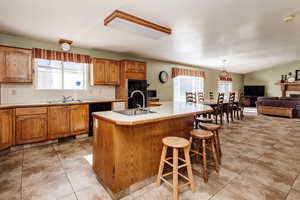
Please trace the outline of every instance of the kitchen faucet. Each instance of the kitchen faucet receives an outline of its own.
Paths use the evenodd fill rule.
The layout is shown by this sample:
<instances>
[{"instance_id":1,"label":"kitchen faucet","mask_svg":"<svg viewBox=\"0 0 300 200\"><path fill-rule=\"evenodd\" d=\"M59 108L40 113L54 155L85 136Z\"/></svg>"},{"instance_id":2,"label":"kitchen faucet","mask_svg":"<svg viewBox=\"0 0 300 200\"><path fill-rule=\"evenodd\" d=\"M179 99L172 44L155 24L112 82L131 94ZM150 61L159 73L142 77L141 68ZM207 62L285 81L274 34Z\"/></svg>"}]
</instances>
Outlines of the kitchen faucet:
<instances>
[{"instance_id":1,"label":"kitchen faucet","mask_svg":"<svg viewBox=\"0 0 300 200\"><path fill-rule=\"evenodd\" d=\"M145 106L145 96L143 92L139 90L135 90L131 93L130 98L132 98L135 93L138 93L142 95L143 99L143 106L142 107L144 110ZM139 107L140 109L140 104Z\"/></svg>"},{"instance_id":2,"label":"kitchen faucet","mask_svg":"<svg viewBox=\"0 0 300 200\"><path fill-rule=\"evenodd\" d=\"M66 102L70 99L72 100L73 99L72 96L65 96L64 95L62 96L64 104Z\"/></svg>"}]
</instances>

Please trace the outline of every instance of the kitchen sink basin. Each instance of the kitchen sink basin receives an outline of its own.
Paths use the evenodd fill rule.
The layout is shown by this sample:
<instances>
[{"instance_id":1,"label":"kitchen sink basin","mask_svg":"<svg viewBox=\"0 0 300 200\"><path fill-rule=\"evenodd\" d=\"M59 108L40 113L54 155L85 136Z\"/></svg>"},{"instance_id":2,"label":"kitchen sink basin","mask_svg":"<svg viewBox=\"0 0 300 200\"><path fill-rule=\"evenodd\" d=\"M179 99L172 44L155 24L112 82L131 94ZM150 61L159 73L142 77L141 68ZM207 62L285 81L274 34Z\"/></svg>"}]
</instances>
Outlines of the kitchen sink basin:
<instances>
[{"instance_id":1,"label":"kitchen sink basin","mask_svg":"<svg viewBox=\"0 0 300 200\"><path fill-rule=\"evenodd\" d=\"M115 111L113 112L117 112L117 113L129 116L140 115L147 114L156 113L153 111L148 110L144 109L146 110L142 109L129 109L127 110L123 110Z\"/></svg>"},{"instance_id":2,"label":"kitchen sink basin","mask_svg":"<svg viewBox=\"0 0 300 200\"><path fill-rule=\"evenodd\" d=\"M48 101L49 104L57 104L72 103L79 103L83 101L79 100L69 100L65 101L59 100L54 100L52 101Z\"/></svg>"}]
</instances>

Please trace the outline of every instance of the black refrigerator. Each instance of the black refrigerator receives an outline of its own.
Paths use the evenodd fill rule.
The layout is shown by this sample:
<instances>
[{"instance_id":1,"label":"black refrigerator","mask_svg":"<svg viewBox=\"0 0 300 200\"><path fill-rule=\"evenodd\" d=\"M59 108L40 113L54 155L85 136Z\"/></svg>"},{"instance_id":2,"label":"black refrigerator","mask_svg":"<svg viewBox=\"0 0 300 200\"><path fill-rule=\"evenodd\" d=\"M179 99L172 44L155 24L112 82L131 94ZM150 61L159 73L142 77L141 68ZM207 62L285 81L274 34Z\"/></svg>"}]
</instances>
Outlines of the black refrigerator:
<instances>
[{"instance_id":1,"label":"black refrigerator","mask_svg":"<svg viewBox=\"0 0 300 200\"><path fill-rule=\"evenodd\" d=\"M145 80L138 80L128 79L128 108L130 109L139 107L138 106L138 104L142 106L145 105L146 108L147 104L147 81ZM131 96L134 91L138 91L137 90L142 92L144 94L144 98L143 97L139 92L135 92L131 98ZM143 98L144 100L144 102L143 103Z\"/></svg>"}]
</instances>

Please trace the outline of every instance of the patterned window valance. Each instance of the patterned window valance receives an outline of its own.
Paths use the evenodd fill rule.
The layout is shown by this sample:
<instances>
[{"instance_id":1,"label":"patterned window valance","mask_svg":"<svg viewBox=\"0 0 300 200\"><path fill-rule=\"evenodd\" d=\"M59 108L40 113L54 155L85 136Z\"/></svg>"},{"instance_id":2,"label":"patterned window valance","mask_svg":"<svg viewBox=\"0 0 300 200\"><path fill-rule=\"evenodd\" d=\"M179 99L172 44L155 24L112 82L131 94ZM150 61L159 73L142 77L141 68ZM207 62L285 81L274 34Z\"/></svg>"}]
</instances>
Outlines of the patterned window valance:
<instances>
[{"instance_id":1,"label":"patterned window valance","mask_svg":"<svg viewBox=\"0 0 300 200\"><path fill-rule=\"evenodd\" d=\"M45 59L50 60L56 60L68 62L87 63L91 63L91 57L87 55L83 55L79 54L65 52L57 51L34 48L32 51L33 51L33 58Z\"/></svg>"},{"instance_id":2,"label":"patterned window valance","mask_svg":"<svg viewBox=\"0 0 300 200\"><path fill-rule=\"evenodd\" d=\"M193 70L186 69L176 68L172 68L172 78L174 78L174 77L182 75L183 76L190 76L201 77L205 78L205 72L201 71Z\"/></svg>"}]
</instances>

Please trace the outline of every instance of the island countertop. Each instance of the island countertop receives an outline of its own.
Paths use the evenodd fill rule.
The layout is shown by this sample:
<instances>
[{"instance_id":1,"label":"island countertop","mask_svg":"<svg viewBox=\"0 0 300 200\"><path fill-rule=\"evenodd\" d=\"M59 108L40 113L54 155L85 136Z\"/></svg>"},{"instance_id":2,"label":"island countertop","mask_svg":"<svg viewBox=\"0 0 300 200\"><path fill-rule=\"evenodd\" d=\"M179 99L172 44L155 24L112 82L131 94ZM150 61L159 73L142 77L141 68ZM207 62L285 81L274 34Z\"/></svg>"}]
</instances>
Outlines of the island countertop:
<instances>
[{"instance_id":1,"label":"island countertop","mask_svg":"<svg viewBox=\"0 0 300 200\"><path fill-rule=\"evenodd\" d=\"M189 116L197 114L209 113L213 111L211 107L207 105L191 103L179 102L159 102L161 106L154 107L150 107L150 110L156 112L154 113L146 114L129 116L118 113L111 111L97 112L93 113L93 116L100 119L107 120L114 123L118 125L135 125L148 123L160 121L169 119Z\"/></svg>"}]
</instances>

